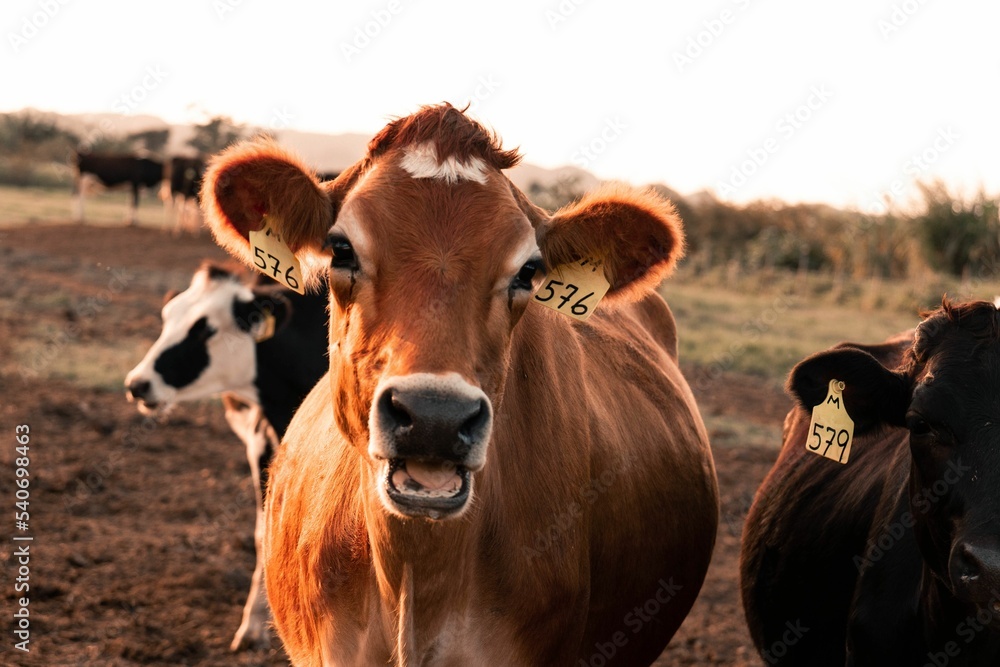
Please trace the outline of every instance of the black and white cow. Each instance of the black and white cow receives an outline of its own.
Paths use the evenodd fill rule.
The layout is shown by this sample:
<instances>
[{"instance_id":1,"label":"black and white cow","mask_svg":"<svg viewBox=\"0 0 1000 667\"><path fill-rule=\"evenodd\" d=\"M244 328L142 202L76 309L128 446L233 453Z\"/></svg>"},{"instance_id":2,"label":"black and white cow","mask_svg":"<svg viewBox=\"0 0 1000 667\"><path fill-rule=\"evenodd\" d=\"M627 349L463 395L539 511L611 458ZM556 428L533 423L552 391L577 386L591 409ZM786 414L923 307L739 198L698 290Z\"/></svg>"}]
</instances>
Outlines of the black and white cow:
<instances>
[{"instance_id":1,"label":"black and white cow","mask_svg":"<svg viewBox=\"0 0 1000 667\"><path fill-rule=\"evenodd\" d=\"M128 400L136 401L142 413L165 412L178 403L222 394L228 424L245 444L255 487L257 506L255 540L258 558L241 624L230 647L234 650L268 643L268 606L261 578L262 507L270 461L297 407L328 368L327 347L327 293L301 295L273 283L265 286L248 282L242 274L213 264L204 264L194 275L189 287L177 295L168 295L162 310L162 333L139 364L125 378Z\"/></svg>"},{"instance_id":2,"label":"black and white cow","mask_svg":"<svg viewBox=\"0 0 1000 667\"><path fill-rule=\"evenodd\" d=\"M79 152L75 154L76 173L74 180L74 193L76 197L76 209L73 218L80 223L84 220L82 179L86 174L92 175L105 186L109 188L129 184L131 191L131 198L126 220L128 224L134 224L138 202L140 187L152 188L160 184L164 175L164 167L163 163L153 159L132 154L103 154Z\"/></svg>"}]
</instances>

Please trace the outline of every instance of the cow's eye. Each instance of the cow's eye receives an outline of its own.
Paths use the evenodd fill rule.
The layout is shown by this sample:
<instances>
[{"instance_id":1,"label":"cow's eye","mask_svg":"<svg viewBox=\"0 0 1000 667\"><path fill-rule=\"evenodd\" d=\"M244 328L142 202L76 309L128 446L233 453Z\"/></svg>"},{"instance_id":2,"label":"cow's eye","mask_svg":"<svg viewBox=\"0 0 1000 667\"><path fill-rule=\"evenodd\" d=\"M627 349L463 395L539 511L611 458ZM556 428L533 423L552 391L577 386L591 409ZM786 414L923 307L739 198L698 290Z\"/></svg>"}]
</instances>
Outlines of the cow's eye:
<instances>
[{"instance_id":1,"label":"cow's eye","mask_svg":"<svg viewBox=\"0 0 1000 667\"><path fill-rule=\"evenodd\" d=\"M917 437L929 435L933 430L929 423L919 415L912 414L907 416L906 423L908 429L912 435Z\"/></svg>"},{"instance_id":2,"label":"cow's eye","mask_svg":"<svg viewBox=\"0 0 1000 667\"><path fill-rule=\"evenodd\" d=\"M204 342L206 341L217 332L209 325L206 317L200 317L190 329L190 336L200 342Z\"/></svg>"},{"instance_id":3,"label":"cow's eye","mask_svg":"<svg viewBox=\"0 0 1000 667\"><path fill-rule=\"evenodd\" d=\"M542 267L542 263L540 259L532 259L525 263L511 282L511 289L516 290L530 290L532 287L532 282L535 277Z\"/></svg>"},{"instance_id":4,"label":"cow's eye","mask_svg":"<svg viewBox=\"0 0 1000 667\"><path fill-rule=\"evenodd\" d=\"M330 249L333 256L331 264L332 268L337 268L355 270L358 268L357 259L353 248L350 242L346 237L340 236L329 236L326 242L325 247Z\"/></svg>"}]
</instances>

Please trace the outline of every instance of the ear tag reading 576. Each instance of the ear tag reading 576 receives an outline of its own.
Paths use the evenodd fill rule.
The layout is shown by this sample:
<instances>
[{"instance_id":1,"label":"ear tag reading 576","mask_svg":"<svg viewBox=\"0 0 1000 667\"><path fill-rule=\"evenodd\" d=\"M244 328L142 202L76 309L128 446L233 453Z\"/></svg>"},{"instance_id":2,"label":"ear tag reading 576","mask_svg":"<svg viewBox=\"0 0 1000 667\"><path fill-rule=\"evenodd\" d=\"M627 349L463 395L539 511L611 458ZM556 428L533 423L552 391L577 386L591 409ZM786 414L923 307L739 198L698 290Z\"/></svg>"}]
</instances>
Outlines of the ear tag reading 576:
<instances>
[{"instance_id":1,"label":"ear tag reading 576","mask_svg":"<svg viewBox=\"0 0 1000 667\"><path fill-rule=\"evenodd\" d=\"M273 229L267 216L264 216L263 225L260 231L249 231L250 248L253 255L254 265L259 271L300 294L305 294L301 279L302 274L298 260L281 238Z\"/></svg>"},{"instance_id":2,"label":"ear tag reading 576","mask_svg":"<svg viewBox=\"0 0 1000 667\"><path fill-rule=\"evenodd\" d=\"M610 284L607 280L601 262L587 259L556 267L546 276L541 288L533 296L533 301L578 320L585 320L596 310L596 306L610 288Z\"/></svg>"},{"instance_id":3,"label":"ear tag reading 576","mask_svg":"<svg viewBox=\"0 0 1000 667\"><path fill-rule=\"evenodd\" d=\"M848 464L854 431L854 422L848 415L843 398L844 382L834 379L829 382L828 394L825 400L813 409L806 446L808 451L844 464Z\"/></svg>"}]
</instances>

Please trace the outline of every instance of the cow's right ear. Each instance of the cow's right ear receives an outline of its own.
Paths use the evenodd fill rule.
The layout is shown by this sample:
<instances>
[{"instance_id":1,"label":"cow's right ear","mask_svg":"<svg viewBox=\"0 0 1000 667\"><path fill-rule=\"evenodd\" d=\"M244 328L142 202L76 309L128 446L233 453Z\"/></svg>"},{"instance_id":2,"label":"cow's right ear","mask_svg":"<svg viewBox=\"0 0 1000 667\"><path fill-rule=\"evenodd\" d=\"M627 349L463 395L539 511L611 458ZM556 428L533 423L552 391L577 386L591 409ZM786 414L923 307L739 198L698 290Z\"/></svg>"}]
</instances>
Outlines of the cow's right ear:
<instances>
[{"instance_id":1,"label":"cow's right ear","mask_svg":"<svg viewBox=\"0 0 1000 667\"><path fill-rule=\"evenodd\" d=\"M869 353L858 348L840 347L810 356L795 366L789 376L786 387L802 408L809 413L826 398L830 381L836 379L845 382L844 401L846 410L855 423L856 432L860 433L880 425L904 426L905 416L912 397L913 384L906 374L888 369Z\"/></svg>"},{"instance_id":2,"label":"cow's right ear","mask_svg":"<svg viewBox=\"0 0 1000 667\"><path fill-rule=\"evenodd\" d=\"M249 232L262 229L264 216L297 256L310 252L320 252L334 217L332 202L326 191L321 188L314 174L300 159L279 147L271 139L255 139L234 145L213 158L205 174L201 195L202 207L207 222L219 244L248 265L254 262L249 247Z\"/></svg>"}]
</instances>

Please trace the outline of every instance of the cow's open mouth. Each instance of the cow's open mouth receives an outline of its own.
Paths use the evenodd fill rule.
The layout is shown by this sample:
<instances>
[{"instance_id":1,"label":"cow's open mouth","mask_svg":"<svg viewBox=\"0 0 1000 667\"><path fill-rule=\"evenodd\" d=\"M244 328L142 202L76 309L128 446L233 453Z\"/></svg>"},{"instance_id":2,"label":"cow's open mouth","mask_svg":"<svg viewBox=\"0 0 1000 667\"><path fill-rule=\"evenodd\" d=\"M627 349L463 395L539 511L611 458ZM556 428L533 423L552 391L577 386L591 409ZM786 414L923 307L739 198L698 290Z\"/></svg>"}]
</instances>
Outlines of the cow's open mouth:
<instances>
[{"instance_id":1,"label":"cow's open mouth","mask_svg":"<svg viewBox=\"0 0 1000 667\"><path fill-rule=\"evenodd\" d=\"M160 411L164 404L158 401L154 401L145 399L135 399L136 401L139 412L145 415L152 415Z\"/></svg>"},{"instance_id":2,"label":"cow's open mouth","mask_svg":"<svg viewBox=\"0 0 1000 667\"><path fill-rule=\"evenodd\" d=\"M424 516L434 519L444 518L458 512L464 508L470 496L471 478L469 470L463 466L445 461L427 461L412 459L393 458L389 460L385 487L389 498L402 513L411 516Z\"/></svg>"}]
</instances>

